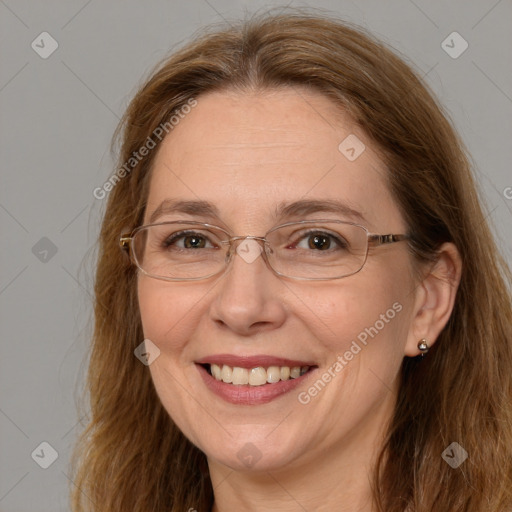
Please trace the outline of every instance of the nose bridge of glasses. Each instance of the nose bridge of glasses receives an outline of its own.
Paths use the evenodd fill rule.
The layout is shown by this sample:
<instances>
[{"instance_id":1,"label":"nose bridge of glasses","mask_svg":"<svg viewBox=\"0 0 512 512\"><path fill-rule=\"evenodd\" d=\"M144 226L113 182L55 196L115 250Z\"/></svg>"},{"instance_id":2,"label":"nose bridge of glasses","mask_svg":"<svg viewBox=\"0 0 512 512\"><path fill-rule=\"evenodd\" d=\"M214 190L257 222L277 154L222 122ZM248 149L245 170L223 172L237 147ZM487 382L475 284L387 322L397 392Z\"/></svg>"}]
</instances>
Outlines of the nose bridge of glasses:
<instances>
[{"instance_id":1,"label":"nose bridge of glasses","mask_svg":"<svg viewBox=\"0 0 512 512\"><path fill-rule=\"evenodd\" d=\"M268 243L267 239L265 237L261 237L249 235L244 236L234 236L225 241L226 245L227 245L226 262L229 261L234 251L241 253L238 251L245 252L249 251L250 247L246 247L246 251L242 248L243 249L237 249L243 242L247 240L254 241L253 243L257 243L263 248L263 252L266 252L266 247Z\"/></svg>"},{"instance_id":2,"label":"nose bridge of glasses","mask_svg":"<svg viewBox=\"0 0 512 512\"><path fill-rule=\"evenodd\" d=\"M224 269L225 270L235 262L233 257L235 252L243 261L242 264L254 264L259 258L261 256L263 264L270 268L272 270L273 268L271 263L268 258L267 249L269 247L266 238L256 236L249 235L245 236L233 236L222 242L225 248ZM244 243L248 240L248 243Z\"/></svg>"},{"instance_id":3,"label":"nose bridge of glasses","mask_svg":"<svg viewBox=\"0 0 512 512\"><path fill-rule=\"evenodd\" d=\"M230 238L229 237L228 243L229 241L232 246L234 241L240 241L248 239L254 240L261 241L265 243L268 240L264 237L261 237L249 235L245 235L247 236L234 236Z\"/></svg>"}]
</instances>

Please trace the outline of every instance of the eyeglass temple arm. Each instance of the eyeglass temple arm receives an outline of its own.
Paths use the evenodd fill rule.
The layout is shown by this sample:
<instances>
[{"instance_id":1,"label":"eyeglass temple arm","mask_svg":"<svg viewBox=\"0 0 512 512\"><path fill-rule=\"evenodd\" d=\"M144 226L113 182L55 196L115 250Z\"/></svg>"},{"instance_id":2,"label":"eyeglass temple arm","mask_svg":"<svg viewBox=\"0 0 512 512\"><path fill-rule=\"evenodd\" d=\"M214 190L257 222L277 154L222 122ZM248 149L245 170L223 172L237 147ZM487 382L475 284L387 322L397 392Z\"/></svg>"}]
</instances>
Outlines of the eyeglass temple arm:
<instances>
[{"instance_id":1,"label":"eyeglass temple arm","mask_svg":"<svg viewBox=\"0 0 512 512\"><path fill-rule=\"evenodd\" d=\"M369 243L376 246L386 244L403 241L412 238L408 235L404 234L388 234L384 235L374 234L369 234L368 239Z\"/></svg>"},{"instance_id":2,"label":"eyeglass temple arm","mask_svg":"<svg viewBox=\"0 0 512 512\"><path fill-rule=\"evenodd\" d=\"M132 238L129 234L122 234L119 240L119 244L122 249L128 252Z\"/></svg>"}]
</instances>

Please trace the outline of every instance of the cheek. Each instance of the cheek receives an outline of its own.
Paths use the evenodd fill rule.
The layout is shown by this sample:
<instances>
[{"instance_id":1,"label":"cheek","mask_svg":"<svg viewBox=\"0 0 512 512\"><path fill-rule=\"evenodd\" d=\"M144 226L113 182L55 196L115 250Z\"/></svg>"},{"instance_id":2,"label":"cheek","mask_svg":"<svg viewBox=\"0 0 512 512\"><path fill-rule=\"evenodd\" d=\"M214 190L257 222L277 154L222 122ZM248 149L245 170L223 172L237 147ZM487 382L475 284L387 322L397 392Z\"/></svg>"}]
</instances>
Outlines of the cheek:
<instances>
[{"instance_id":1,"label":"cheek","mask_svg":"<svg viewBox=\"0 0 512 512\"><path fill-rule=\"evenodd\" d=\"M309 318L307 322L327 350L338 353L349 349L353 341L358 341L363 348L370 345L369 341L387 338L387 343L399 342L405 316L402 312L404 308L403 301L404 294L395 280L386 278L382 276L377 280L369 276L365 280L361 274L342 282L334 283L319 293L313 289L308 293L301 292L301 301L305 306L302 312Z\"/></svg>"},{"instance_id":2,"label":"cheek","mask_svg":"<svg viewBox=\"0 0 512 512\"><path fill-rule=\"evenodd\" d=\"M194 327L194 316L198 314L201 304L201 294L196 291L192 291L178 285L169 286L169 283L141 276L138 283L138 299L144 336L154 342L159 347L161 351L170 353L184 348L189 332Z\"/></svg>"}]
</instances>

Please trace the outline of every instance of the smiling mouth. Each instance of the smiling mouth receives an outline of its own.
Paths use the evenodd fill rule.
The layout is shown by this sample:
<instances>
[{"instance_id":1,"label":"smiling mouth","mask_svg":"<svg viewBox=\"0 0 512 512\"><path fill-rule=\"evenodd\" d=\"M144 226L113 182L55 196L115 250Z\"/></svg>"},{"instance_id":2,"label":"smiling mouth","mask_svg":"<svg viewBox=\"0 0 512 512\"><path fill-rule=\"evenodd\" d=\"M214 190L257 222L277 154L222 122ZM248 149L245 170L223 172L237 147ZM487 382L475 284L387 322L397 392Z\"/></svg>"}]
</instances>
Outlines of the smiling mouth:
<instances>
[{"instance_id":1,"label":"smiling mouth","mask_svg":"<svg viewBox=\"0 0 512 512\"><path fill-rule=\"evenodd\" d=\"M317 366L274 366L264 367L260 366L249 369L235 366L211 364L202 364L203 368L214 378L227 384L238 385L261 386L267 384L274 384L280 382L299 378L315 368Z\"/></svg>"}]
</instances>

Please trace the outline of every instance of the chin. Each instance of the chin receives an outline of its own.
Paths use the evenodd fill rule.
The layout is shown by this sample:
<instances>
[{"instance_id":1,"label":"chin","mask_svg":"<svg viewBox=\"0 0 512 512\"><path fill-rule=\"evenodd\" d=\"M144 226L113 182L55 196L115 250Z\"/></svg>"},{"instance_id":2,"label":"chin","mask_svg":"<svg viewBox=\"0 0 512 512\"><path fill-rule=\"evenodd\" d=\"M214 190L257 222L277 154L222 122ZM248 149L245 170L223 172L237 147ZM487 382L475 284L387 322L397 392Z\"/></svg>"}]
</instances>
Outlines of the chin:
<instances>
[{"instance_id":1,"label":"chin","mask_svg":"<svg viewBox=\"0 0 512 512\"><path fill-rule=\"evenodd\" d=\"M264 471L275 471L285 468L289 468L301 451L297 447L297 443L293 443L289 440L277 440L277 444L260 438L254 439L248 436L244 439L236 442L232 441L221 449L217 448L212 450L210 446L206 446L203 450L209 461L224 465L236 471L251 471L255 472Z\"/></svg>"}]
</instances>

